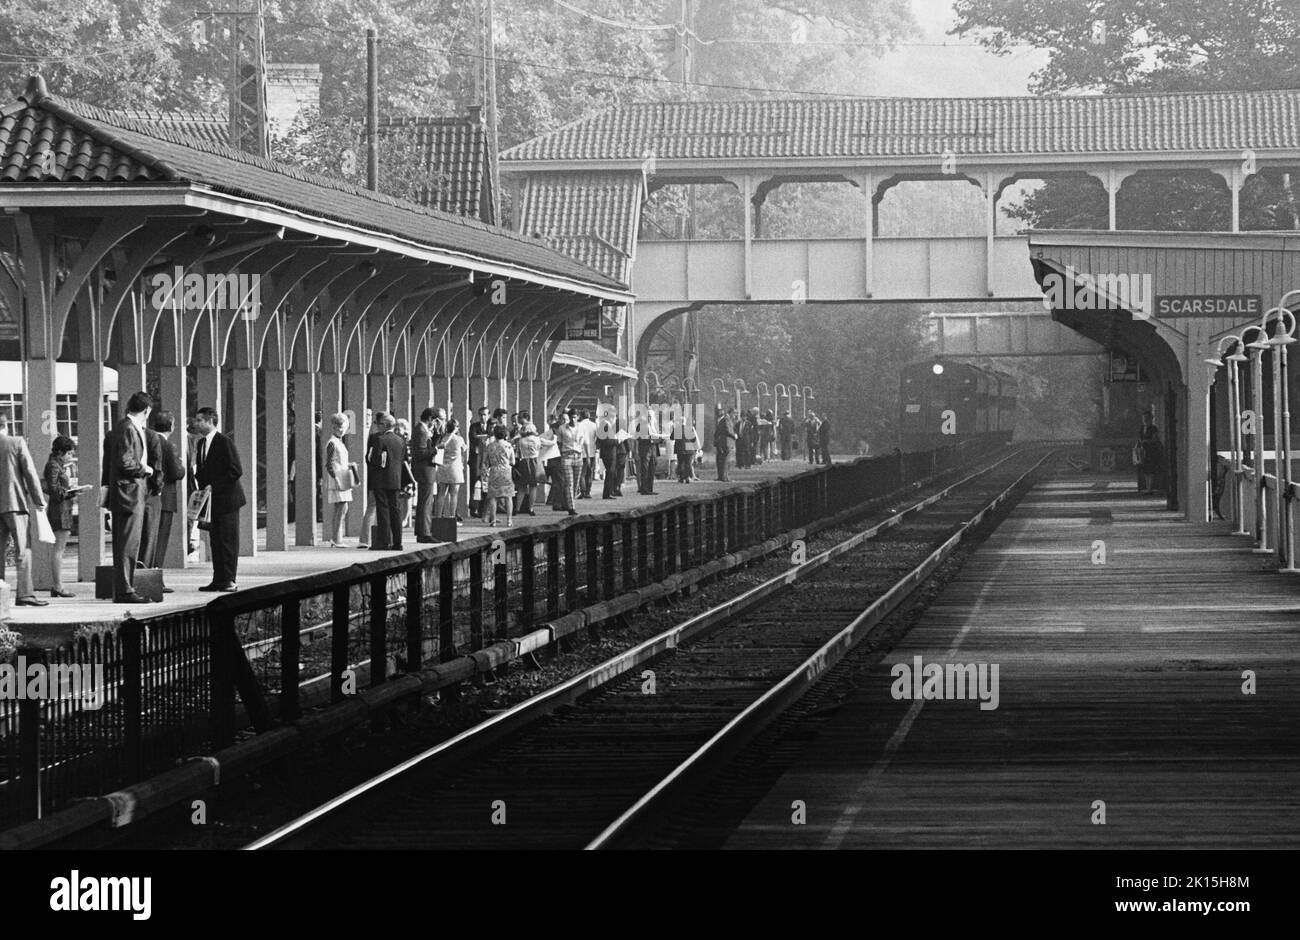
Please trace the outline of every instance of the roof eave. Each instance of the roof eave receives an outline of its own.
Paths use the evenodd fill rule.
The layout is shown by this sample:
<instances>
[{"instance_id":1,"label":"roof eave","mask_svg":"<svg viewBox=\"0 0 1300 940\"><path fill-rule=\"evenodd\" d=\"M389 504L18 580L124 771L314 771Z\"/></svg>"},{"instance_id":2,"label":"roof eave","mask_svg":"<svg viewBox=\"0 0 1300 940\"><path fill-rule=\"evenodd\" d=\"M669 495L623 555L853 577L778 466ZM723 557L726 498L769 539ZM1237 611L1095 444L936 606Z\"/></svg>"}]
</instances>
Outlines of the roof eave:
<instances>
[{"instance_id":1,"label":"roof eave","mask_svg":"<svg viewBox=\"0 0 1300 940\"><path fill-rule=\"evenodd\" d=\"M168 207L198 209L267 223L301 232L334 238L418 259L501 277L515 278L612 303L632 303L636 296L627 288L594 280L589 281L524 265L481 257L453 249L442 248L243 197L236 196L192 183L149 182L143 183L16 183L0 186L0 208ZM593 276L604 277L593 269Z\"/></svg>"},{"instance_id":2,"label":"roof eave","mask_svg":"<svg viewBox=\"0 0 1300 940\"><path fill-rule=\"evenodd\" d=\"M1101 165L1124 164L1137 168L1156 168L1175 163L1239 165L1242 161L1241 148L1223 148L1216 150L1114 151L1081 154L1042 152L1010 153L956 153L958 166L1001 167L1023 171L1029 169L1026 164L1047 169L1085 169ZM782 157L760 156L694 158L689 159L656 157L655 176L708 171L717 176L731 170L771 169L776 170L825 168L939 171L944 154L930 154L842 156L802 156ZM587 159L519 159L499 162L502 175L542 173L605 172L641 172L644 160L591 158ZM1293 165L1300 160L1300 148L1255 148L1256 163L1263 165Z\"/></svg>"}]
</instances>

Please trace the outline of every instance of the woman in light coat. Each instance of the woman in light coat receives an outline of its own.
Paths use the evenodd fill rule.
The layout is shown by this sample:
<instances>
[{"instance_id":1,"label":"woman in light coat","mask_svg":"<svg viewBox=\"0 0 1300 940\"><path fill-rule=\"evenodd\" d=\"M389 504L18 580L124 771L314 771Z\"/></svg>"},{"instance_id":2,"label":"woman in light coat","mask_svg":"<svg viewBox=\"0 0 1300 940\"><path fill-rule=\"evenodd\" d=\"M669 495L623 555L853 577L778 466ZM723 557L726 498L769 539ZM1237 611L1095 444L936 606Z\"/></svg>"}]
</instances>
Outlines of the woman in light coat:
<instances>
[{"instance_id":1,"label":"woman in light coat","mask_svg":"<svg viewBox=\"0 0 1300 940\"><path fill-rule=\"evenodd\" d=\"M353 495L352 490L355 483L355 476L350 463L348 449L343 439L349 430L349 419L345 413L337 413L331 419L332 435L325 448L323 486L327 509L326 524L327 546L335 548L343 547L344 525Z\"/></svg>"}]
</instances>

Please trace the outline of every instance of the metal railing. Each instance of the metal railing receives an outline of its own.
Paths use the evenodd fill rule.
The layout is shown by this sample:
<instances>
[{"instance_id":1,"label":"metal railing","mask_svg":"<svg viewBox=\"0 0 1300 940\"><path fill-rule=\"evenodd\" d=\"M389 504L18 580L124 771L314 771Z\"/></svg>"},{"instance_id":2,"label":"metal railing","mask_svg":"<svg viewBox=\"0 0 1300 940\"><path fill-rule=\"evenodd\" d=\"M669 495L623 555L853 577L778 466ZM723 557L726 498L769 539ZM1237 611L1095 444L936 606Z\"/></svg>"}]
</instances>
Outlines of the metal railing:
<instances>
[{"instance_id":1,"label":"metal railing","mask_svg":"<svg viewBox=\"0 0 1300 940\"><path fill-rule=\"evenodd\" d=\"M101 708L70 695L41 699L0 699L0 829L53 812L81 798L106 793L231 744L239 733L259 732L398 675L482 651L501 640L518 637L568 613L633 591L887 494L909 483L971 463L987 448L968 442L931 451L882 456L809 469L790 478L739 485L710 496L683 496L654 506L568 518L549 524L512 529L221 596L204 607L125 621L116 632L76 640L53 649L24 648L17 653L29 663L102 665Z\"/></svg>"}]
</instances>

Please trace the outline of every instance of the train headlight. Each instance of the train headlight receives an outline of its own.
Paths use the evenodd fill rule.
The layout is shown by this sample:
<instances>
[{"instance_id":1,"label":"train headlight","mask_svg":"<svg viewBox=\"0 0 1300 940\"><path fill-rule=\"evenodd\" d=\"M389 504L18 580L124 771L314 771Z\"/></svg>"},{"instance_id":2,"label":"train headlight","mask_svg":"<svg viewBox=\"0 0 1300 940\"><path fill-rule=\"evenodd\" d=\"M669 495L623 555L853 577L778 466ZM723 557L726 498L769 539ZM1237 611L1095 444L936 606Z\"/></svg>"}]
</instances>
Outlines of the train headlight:
<instances>
[{"instance_id":1,"label":"train headlight","mask_svg":"<svg viewBox=\"0 0 1300 940\"><path fill-rule=\"evenodd\" d=\"M942 375L944 371L944 366L941 362L937 362L932 365L932 371L934 375Z\"/></svg>"}]
</instances>

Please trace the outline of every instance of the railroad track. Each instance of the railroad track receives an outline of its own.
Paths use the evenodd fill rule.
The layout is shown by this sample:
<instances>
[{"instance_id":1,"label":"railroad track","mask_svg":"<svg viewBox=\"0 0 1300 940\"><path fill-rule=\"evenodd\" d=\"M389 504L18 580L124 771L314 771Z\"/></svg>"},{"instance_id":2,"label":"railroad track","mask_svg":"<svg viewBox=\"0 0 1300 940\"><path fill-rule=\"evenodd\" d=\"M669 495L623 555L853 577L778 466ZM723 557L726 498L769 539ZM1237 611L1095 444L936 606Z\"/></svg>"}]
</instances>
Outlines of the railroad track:
<instances>
[{"instance_id":1,"label":"railroad track","mask_svg":"<svg viewBox=\"0 0 1300 940\"><path fill-rule=\"evenodd\" d=\"M1009 498L1052 454L1036 448L1017 452L739 595L402 763L250 844L247 848L604 848L650 826L769 722L798 699L931 574L977 524Z\"/></svg>"}]
</instances>

